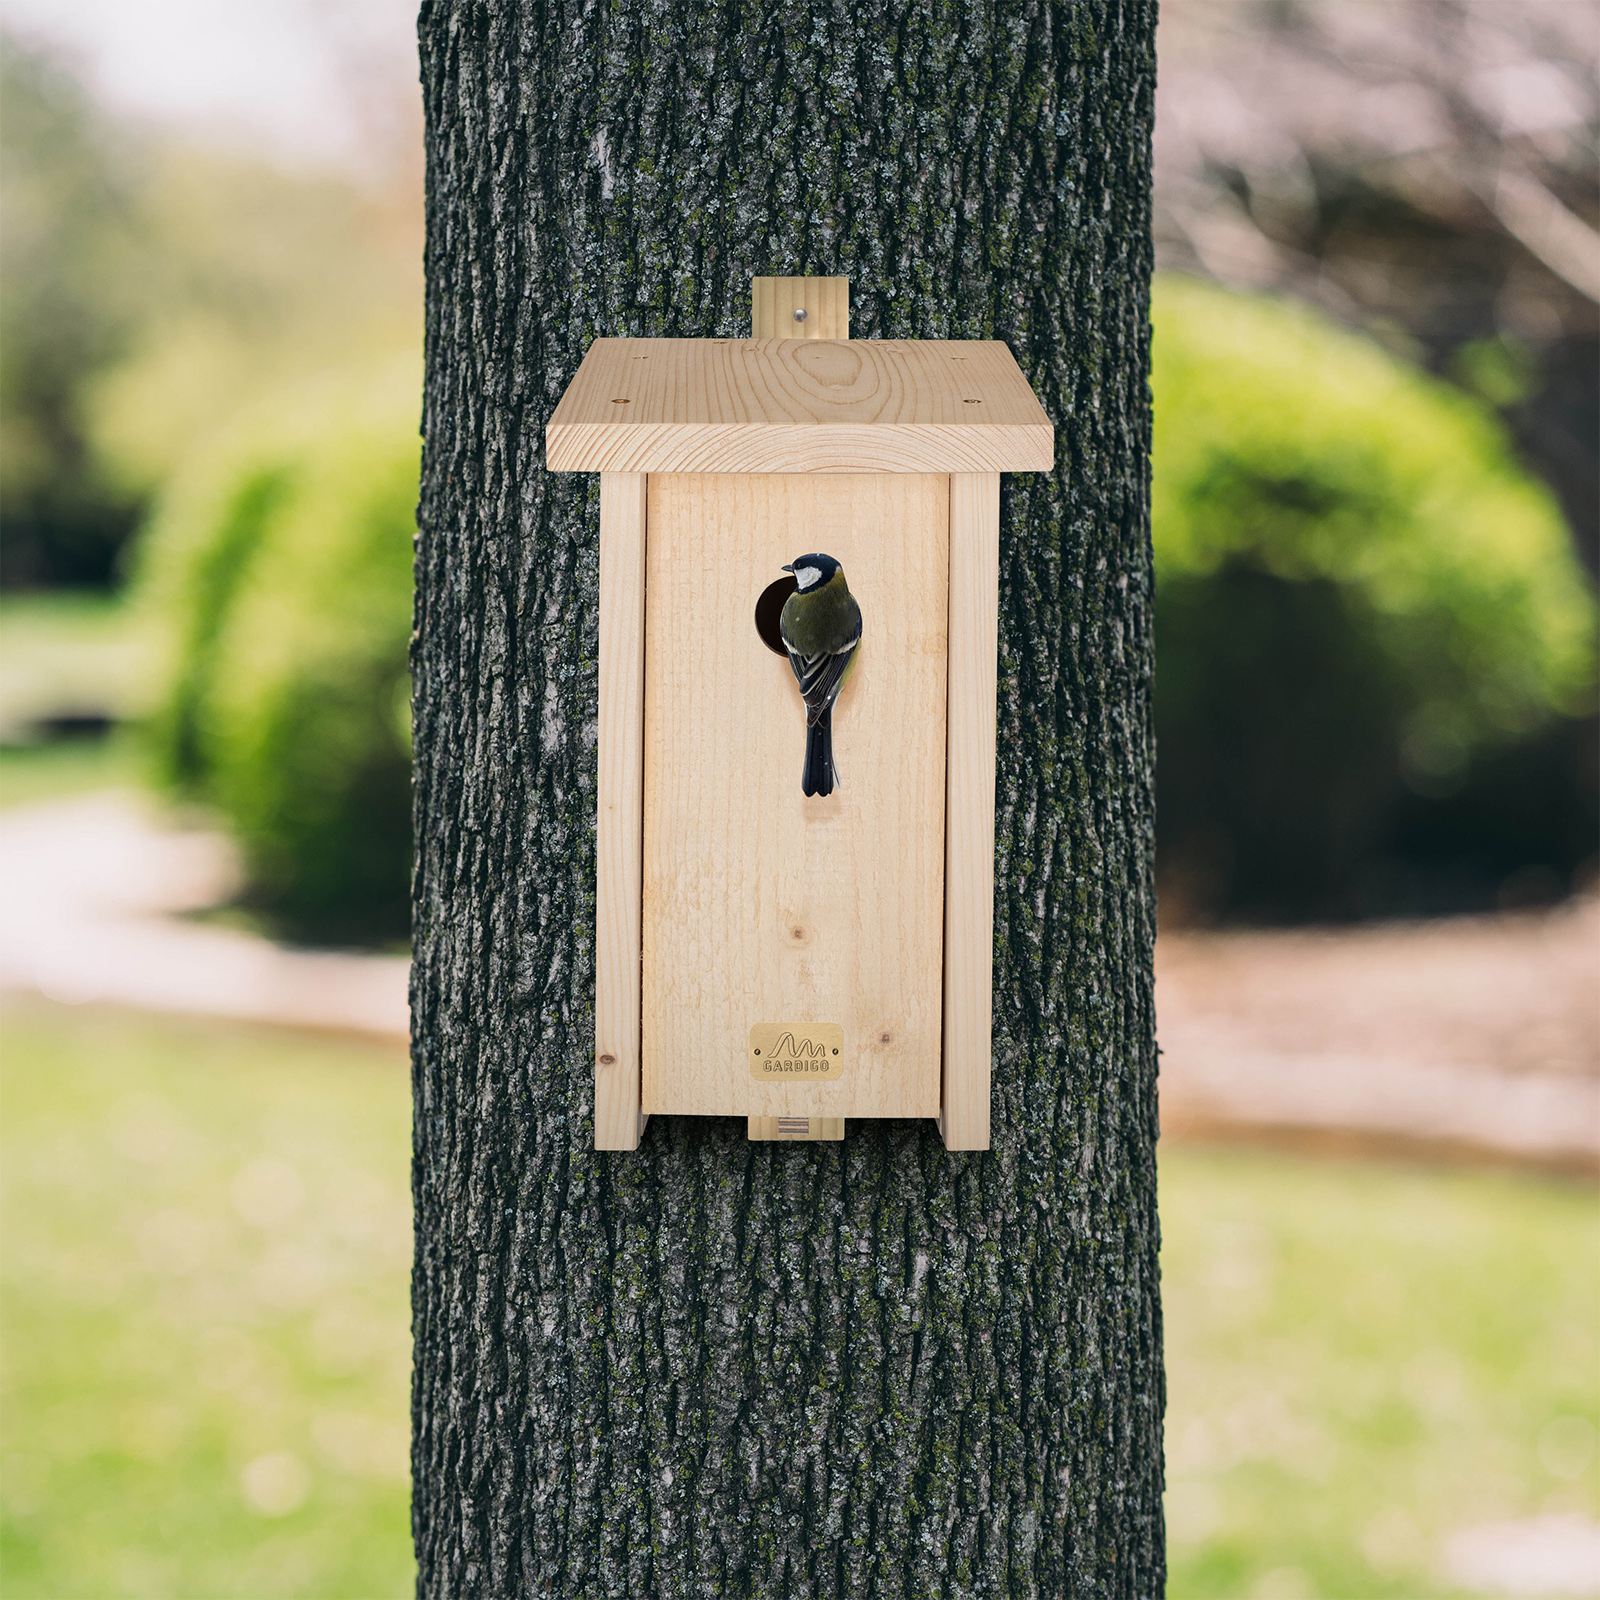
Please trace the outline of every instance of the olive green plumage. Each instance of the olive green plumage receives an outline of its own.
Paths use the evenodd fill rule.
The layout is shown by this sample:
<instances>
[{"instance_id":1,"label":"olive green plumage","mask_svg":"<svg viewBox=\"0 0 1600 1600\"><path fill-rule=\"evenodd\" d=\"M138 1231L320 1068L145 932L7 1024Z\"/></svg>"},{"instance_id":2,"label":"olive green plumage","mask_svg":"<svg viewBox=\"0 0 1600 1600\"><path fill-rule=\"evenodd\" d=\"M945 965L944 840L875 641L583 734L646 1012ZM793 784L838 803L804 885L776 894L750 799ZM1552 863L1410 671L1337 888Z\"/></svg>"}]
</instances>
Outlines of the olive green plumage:
<instances>
[{"instance_id":1,"label":"olive green plumage","mask_svg":"<svg viewBox=\"0 0 1600 1600\"><path fill-rule=\"evenodd\" d=\"M833 758L831 731L831 710L855 661L862 634L862 613L848 586L842 566L831 556L817 553L801 556L782 570L794 573L798 587L784 604L778 627L807 710L807 742L802 774L802 791L808 797L830 795L838 780Z\"/></svg>"}]
</instances>

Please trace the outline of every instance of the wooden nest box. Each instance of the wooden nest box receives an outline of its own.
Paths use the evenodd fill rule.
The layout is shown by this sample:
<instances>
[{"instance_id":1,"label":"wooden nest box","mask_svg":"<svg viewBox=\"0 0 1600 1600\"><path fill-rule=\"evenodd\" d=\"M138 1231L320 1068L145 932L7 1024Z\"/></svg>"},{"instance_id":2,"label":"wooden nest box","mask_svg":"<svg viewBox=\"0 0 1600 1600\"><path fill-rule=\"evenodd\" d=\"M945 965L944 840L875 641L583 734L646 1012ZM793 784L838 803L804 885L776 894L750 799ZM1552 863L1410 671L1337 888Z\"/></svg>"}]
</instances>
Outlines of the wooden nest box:
<instances>
[{"instance_id":1,"label":"wooden nest box","mask_svg":"<svg viewBox=\"0 0 1600 1600\"><path fill-rule=\"evenodd\" d=\"M1053 429L1006 346L998 341L849 341L846 279L756 279L751 339L597 339L546 428L548 469L601 473L595 1145L633 1150L650 1114L747 1117L751 1138L839 1139L847 1117L936 1117L949 1149L988 1148L991 1052L999 473L1053 467ZM838 559L862 611L862 645L832 714L839 787L825 797L800 791L806 718L795 676L775 634L778 608L794 584L781 567L817 550Z\"/></svg>"}]
</instances>

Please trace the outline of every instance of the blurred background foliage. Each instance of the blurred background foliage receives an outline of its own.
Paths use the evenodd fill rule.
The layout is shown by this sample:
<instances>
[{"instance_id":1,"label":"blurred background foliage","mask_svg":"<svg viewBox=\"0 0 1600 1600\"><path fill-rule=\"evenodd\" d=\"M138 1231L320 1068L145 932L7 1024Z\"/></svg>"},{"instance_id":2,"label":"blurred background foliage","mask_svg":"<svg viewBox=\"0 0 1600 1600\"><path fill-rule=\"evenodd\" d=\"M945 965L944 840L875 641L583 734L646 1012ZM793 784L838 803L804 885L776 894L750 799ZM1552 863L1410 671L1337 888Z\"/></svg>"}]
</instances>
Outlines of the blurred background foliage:
<instances>
[{"instance_id":1,"label":"blurred background foliage","mask_svg":"<svg viewBox=\"0 0 1600 1600\"><path fill-rule=\"evenodd\" d=\"M417 346L420 273L413 192L276 166L113 115L97 105L66 63L41 45L0 35L0 198L7 220L0 242L0 513L5 529L0 579L7 589L116 586L126 575L122 551L187 450L232 412L305 373L385 359Z\"/></svg>"},{"instance_id":2,"label":"blurred background foliage","mask_svg":"<svg viewBox=\"0 0 1600 1600\"><path fill-rule=\"evenodd\" d=\"M23 749L140 726L157 775L176 796L213 807L234 831L246 860L248 908L283 934L315 941L374 943L405 938L409 876L409 726L405 661L410 622L410 557L418 464L420 279L415 181L292 170L111 115L49 51L7 35L0 39L0 170L7 221L0 250L3 409L0 413L1 738Z\"/></svg>"},{"instance_id":3,"label":"blurred background foliage","mask_svg":"<svg viewBox=\"0 0 1600 1600\"><path fill-rule=\"evenodd\" d=\"M169 688L149 723L162 776L179 794L212 805L229 820L241 847L252 903L291 935L348 941L403 938L407 925L410 858L408 645L411 622L411 557L419 451L415 422L421 371L403 359L367 381L326 382L252 411L176 475L144 539L138 595L169 650L162 677Z\"/></svg>"},{"instance_id":4,"label":"blurred background foliage","mask_svg":"<svg viewBox=\"0 0 1600 1600\"><path fill-rule=\"evenodd\" d=\"M1600 157L1600 12L1563 0L1179 0L1162 11L1156 133L1155 233L1158 264L1234 286L1291 297L1370 334L1404 359L1475 393L1497 411L1534 472L1551 486L1592 572L1600 538L1600 315L1600 233L1596 232Z\"/></svg>"},{"instance_id":5,"label":"blurred background foliage","mask_svg":"<svg viewBox=\"0 0 1600 1600\"><path fill-rule=\"evenodd\" d=\"M1164 921L1280 920L1475 910L1550 902L1593 879L1600 766L1592 689L1567 673L1512 689L1507 653L1521 649L1531 679L1555 664L1527 627L1552 602L1569 625L1592 586L1556 556L1506 457L1543 485L1563 516L1579 570L1595 573L1600 545L1600 88L1591 67L1600 48L1600 12L1562 0L1416 0L1184 0L1163 9L1155 139L1156 260L1164 270L1294 302L1388 350L1398 365L1386 378L1375 355L1338 357L1291 318L1234 316L1242 365L1293 410L1282 421L1249 404L1245 380L1205 394L1267 451L1314 440L1319 423L1302 409L1322 402L1323 462L1304 482L1329 499L1322 538L1351 538L1344 571L1332 552L1307 564L1299 534L1316 508L1258 492L1248 508L1208 490L1209 515L1174 507L1196 458L1218 444L1202 416L1182 417L1171 356L1204 340L1199 299L1183 329L1157 311L1159 867ZM1253 525L1216 571L1196 572L1192 531L1174 548L1174 519L1199 528L1235 512L1270 521L1286 547L1269 557ZM1500 423L1511 450L1480 422L1447 423L1445 397L1430 405L1398 369L1429 373ZM1438 605L1395 606L1382 594L1410 563L1419 581L1438 585ZM1449 479L1478 482L1503 520L1497 532ZM1475 581L1478 560L1512 587L1503 630L1492 581ZM1382 546L1392 554L1390 579L1351 581ZM1374 387L1366 412L1337 386L1365 371ZM1362 505L1382 500L1385 517L1362 537ZM1415 500L1432 450L1435 500ZM1302 385L1281 370L1293 350L1307 365ZM1516 578L1518 530L1534 542Z\"/></svg>"},{"instance_id":6,"label":"blurred background foliage","mask_svg":"<svg viewBox=\"0 0 1600 1600\"><path fill-rule=\"evenodd\" d=\"M1170 276L1157 280L1153 309L1156 430L1153 518L1157 563L1157 713L1160 844L1165 916L1269 920L1478 908L1532 861L1548 873L1548 896L1567 889L1594 849L1594 805L1578 778L1546 785L1544 814L1509 823L1482 815L1464 849L1431 857L1415 847L1418 816L1486 806L1484 768L1563 736L1593 695L1594 606L1554 499L1518 465L1503 433L1481 404L1302 307Z\"/></svg>"},{"instance_id":7,"label":"blurred background foliage","mask_svg":"<svg viewBox=\"0 0 1600 1600\"><path fill-rule=\"evenodd\" d=\"M1582 246L1594 238L1595 86L1572 68L1585 26L1572 6L1245 4L1191 0L1164 23L1158 157L1155 374L1160 884L1166 923L1322 921L1554 901L1593 877L1597 815L1593 628L1595 273ZM403 935L406 883L405 602L416 458L417 184L290 169L188 142L102 111L59 60L9 37L4 43L4 406L0 615L36 645L26 664L0 643L0 680L33 683L0 710L0 735L14 744L141 721L165 782L224 816L245 849L251 908L297 939L370 941ZM52 710L36 648L66 590L107 595L103 628L123 640L98 711L79 683ZM58 610L81 643L88 610Z\"/></svg>"},{"instance_id":8,"label":"blurred background foliage","mask_svg":"<svg viewBox=\"0 0 1600 1600\"><path fill-rule=\"evenodd\" d=\"M139 506L118 484L90 440L86 413L92 380L125 354L138 316L142 243L135 198L138 182L134 164L74 78L58 63L7 38L0 52L0 199L7 223L0 235L0 351L0 524L0 578L8 585L105 584L112 575L116 554L137 521Z\"/></svg>"}]
</instances>

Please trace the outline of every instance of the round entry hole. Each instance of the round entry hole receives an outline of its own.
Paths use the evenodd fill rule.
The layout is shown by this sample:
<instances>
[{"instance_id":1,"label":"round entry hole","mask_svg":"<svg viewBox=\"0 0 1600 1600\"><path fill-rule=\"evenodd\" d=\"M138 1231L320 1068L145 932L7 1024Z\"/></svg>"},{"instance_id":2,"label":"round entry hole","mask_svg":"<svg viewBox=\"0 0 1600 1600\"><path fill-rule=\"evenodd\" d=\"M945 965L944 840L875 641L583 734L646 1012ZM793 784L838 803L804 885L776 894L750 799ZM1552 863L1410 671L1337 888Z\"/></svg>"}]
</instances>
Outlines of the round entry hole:
<instances>
[{"instance_id":1,"label":"round entry hole","mask_svg":"<svg viewBox=\"0 0 1600 1600\"><path fill-rule=\"evenodd\" d=\"M757 601L754 614L755 627L763 643L775 653L787 659L787 652L783 645L779 629L779 618L787 598L797 590L797 583L793 575L785 575L762 591Z\"/></svg>"}]
</instances>

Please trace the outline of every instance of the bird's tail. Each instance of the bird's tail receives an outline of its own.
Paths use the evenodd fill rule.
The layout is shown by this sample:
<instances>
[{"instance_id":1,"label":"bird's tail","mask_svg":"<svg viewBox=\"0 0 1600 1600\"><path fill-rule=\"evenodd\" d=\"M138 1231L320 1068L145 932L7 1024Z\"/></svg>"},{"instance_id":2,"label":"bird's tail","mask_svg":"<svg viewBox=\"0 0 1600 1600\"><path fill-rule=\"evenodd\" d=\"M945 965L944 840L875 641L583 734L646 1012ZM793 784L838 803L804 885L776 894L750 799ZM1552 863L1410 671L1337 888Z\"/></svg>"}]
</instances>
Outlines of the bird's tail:
<instances>
[{"instance_id":1,"label":"bird's tail","mask_svg":"<svg viewBox=\"0 0 1600 1600\"><path fill-rule=\"evenodd\" d=\"M831 732L832 707L828 706L817 722L808 726L805 756L802 777L802 791L807 797L831 795L836 783Z\"/></svg>"}]
</instances>

